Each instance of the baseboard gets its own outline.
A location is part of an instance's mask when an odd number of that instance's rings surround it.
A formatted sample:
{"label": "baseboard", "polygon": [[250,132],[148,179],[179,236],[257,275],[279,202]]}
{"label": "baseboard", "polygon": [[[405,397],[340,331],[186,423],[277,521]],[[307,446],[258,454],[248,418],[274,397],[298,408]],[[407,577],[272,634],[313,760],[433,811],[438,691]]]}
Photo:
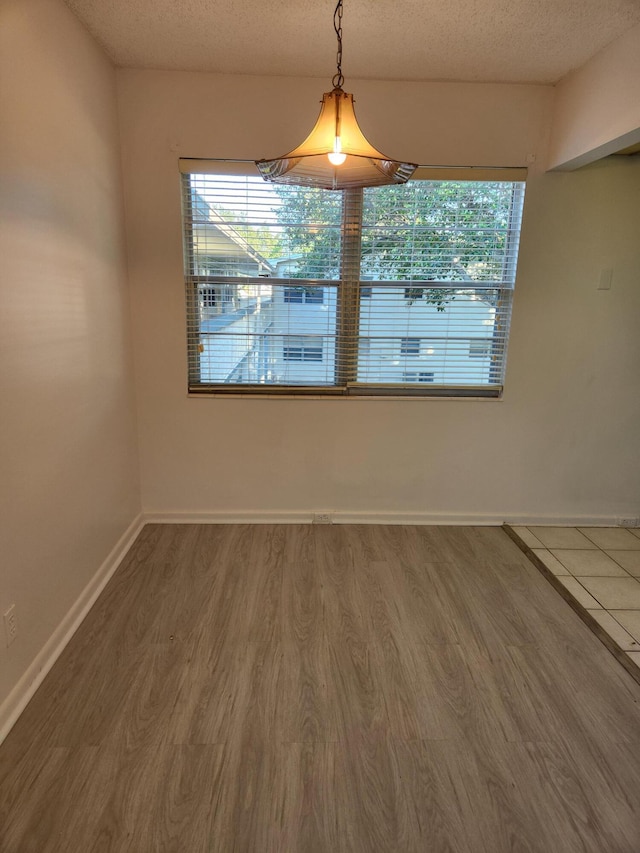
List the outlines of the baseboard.
{"label": "baseboard", "polygon": [[402,525],[502,525],[505,517],[484,515],[408,512],[389,512],[365,511],[361,512],[320,509],[315,511],[246,511],[240,510],[185,513],[179,512],[152,512],[145,515],[145,522],[151,523],[224,524],[306,524],[313,523],[315,514],[329,514],[333,524],[379,524]]}
{"label": "baseboard", "polygon": [[579,515],[565,516],[511,515],[505,515],[503,520],[505,524],[513,526],[544,526],[599,527],[613,527],[618,526],[620,514],[613,516],[595,516]]}
{"label": "baseboard", "polygon": [[322,508],[314,511],[285,510],[281,511],[239,510],[200,512],[150,512],[145,514],[145,523],[222,524],[313,524],[315,514],[329,514],[334,524],[440,525],[447,526],[500,526],[506,523],[518,526],[536,525],[555,526],[616,526],[618,516],[573,516],[509,515],[505,513],[484,514],[480,513],[466,513],[462,514],[433,512],[349,511]]}
{"label": "baseboard", "polygon": [[140,513],[120,538],[108,556],[97,571],[0,707],[0,744],[1,744],[48,673],[80,625],[128,551],[146,521]]}

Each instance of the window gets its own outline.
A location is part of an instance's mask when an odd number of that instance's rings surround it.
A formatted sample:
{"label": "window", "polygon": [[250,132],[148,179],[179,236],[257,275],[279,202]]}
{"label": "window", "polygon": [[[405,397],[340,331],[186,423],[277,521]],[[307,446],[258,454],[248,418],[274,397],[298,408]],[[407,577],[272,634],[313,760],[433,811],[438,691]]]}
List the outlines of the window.
{"label": "window", "polygon": [[322,341],[312,337],[288,337],[283,344],[283,357],[285,361],[301,361],[318,362],[322,361],[323,355]]}
{"label": "window", "polygon": [[405,185],[333,192],[318,189],[270,185],[255,174],[253,164],[183,161],[183,201],[188,333],[189,391],[204,393],[294,393],[298,394],[499,396],[502,391],[524,189],[520,170],[499,170],[472,180],[442,180],[425,170]]}
{"label": "window", "polygon": [[203,287],[199,290],[203,308],[215,308],[218,303],[218,294],[216,288],[207,287]]}
{"label": "window", "polygon": [[323,290],[319,287],[310,287],[306,288],[300,287],[289,287],[284,289],[283,296],[285,303],[310,304],[323,304]]}
{"label": "window", "polygon": [[469,342],[469,357],[474,358],[489,358],[491,351],[491,342],[489,338],[488,340],[477,340]]}
{"label": "window", "polygon": [[404,371],[403,374],[403,382],[407,383],[416,382],[428,382],[430,383],[434,381],[434,372],[420,372]]}
{"label": "window", "polygon": [[418,356],[420,353],[420,338],[401,338],[400,343],[400,355],[413,355]]}

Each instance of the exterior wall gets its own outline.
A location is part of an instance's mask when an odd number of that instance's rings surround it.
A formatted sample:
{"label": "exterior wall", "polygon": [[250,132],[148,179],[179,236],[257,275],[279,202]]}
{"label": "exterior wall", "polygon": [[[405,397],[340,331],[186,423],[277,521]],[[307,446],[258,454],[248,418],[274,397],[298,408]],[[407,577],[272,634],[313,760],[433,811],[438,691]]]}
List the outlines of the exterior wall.
{"label": "exterior wall", "polygon": [[0,640],[0,730],[45,662],[39,657],[140,511],[130,343],[130,321],[124,262],[124,240],[114,72],[109,62],[61,0],[5,0],[0,9],[0,56],[1,106],[0,167],[2,171],[2,309],[0,313],[2,429],[0,492],[0,614],[15,602],[19,633],[8,649]]}
{"label": "exterior wall", "polygon": [[[402,287],[389,291],[373,287],[371,297],[361,303],[360,336],[368,341],[366,348],[367,354],[359,361],[359,380],[364,382],[378,380],[385,383],[403,383],[406,373],[415,375],[410,381],[428,381],[435,384],[468,385],[488,383],[491,364],[490,350],[483,359],[471,356],[470,346],[473,339],[491,342],[496,310],[485,301],[470,295],[464,297],[459,294],[440,311],[436,306],[417,298],[409,308]],[[403,353],[402,338],[417,339],[419,353]]]}
{"label": "exterior wall", "polygon": [[[335,287],[323,287],[323,304],[299,304],[284,301],[284,288],[276,285],[273,289],[272,313],[273,319],[271,332],[275,337],[273,368],[274,375],[287,383],[300,384],[332,384],[335,376],[335,357],[333,339],[336,323],[337,296]],[[317,361],[299,360],[295,358],[297,350],[307,350],[307,359],[314,348],[322,347],[322,359]],[[295,339],[291,340],[287,336],[294,330]]]}
{"label": "exterior wall", "polygon": [[265,297],[257,297],[246,301],[241,300],[237,308],[225,314],[203,318],[200,325],[202,351],[200,355],[200,380],[204,382],[247,381],[255,383],[264,372],[262,365],[264,354],[259,343],[272,321],[272,300]]}
{"label": "exterior wall", "polygon": [[[473,297],[458,297],[441,312],[433,305],[417,301],[409,308],[401,285],[397,291],[385,292],[373,287],[371,296],[361,302],[360,349],[358,380],[364,382],[403,383],[407,372],[436,384],[471,385],[490,382],[491,341],[496,311],[486,301]],[[296,385],[332,385],[335,379],[336,288],[324,286],[322,304],[298,304],[285,302],[283,286],[274,286],[271,297],[252,300],[250,314],[241,304],[236,311],[201,320],[201,381],[206,382],[243,381],[248,383],[269,382]],[[419,342],[417,353],[402,353],[402,338],[411,338]],[[474,341],[488,344],[485,356],[472,355],[471,346]],[[238,373],[249,357],[254,368],[252,372]],[[321,358],[302,352],[305,348],[321,350]],[[454,339],[446,341],[448,331]]]}

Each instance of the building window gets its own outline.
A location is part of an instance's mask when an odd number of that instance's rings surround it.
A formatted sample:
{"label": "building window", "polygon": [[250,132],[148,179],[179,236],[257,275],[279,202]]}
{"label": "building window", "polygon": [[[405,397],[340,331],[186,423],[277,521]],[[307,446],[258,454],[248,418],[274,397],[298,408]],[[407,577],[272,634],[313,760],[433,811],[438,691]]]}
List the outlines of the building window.
{"label": "building window", "polygon": [[[510,170],[473,180],[439,180],[423,172],[405,185],[340,191],[272,185],[255,175],[253,164],[237,164],[237,174],[188,171],[194,161],[187,161],[182,179],[186,270],[189,383],[190,392],[315,393],[350,395],[402,394],[405,384],[409,393],[460,396],[499,396],[502,389],[525,184]],[[407,370],[413,357],[425,362],[429,371]]]}
{"label": "building window", "polygon": [[400,343],[400,355],[407,355],[420,356],[420,338],[401,338]]}
{"label": "building window", "polygon": [[286,287],[283,294],[284,302],[295,304],[323,304],[324,299],[323,288],[319,287],[310,287],[306,288],[300,287]]}
{"label": "building window", "polygon": [[199,290],[203,308],[215,308],[218,304],[219,300],[216,288],[208,287],[204,287]]}
{"label": "building window", "polygon": [[311,362],[321,362],[323,358],[323,354],[322,341],[313,337],[289,337],[283,344],[283,360],[288,361]]}
{"label": "building window", "polygon": [[424,383],[434,383],[434,372],[423,372],[403,371],[403,383],[413,383],[417,382]]}
{"label": "building window", "polygon": [[469,342],[469,358],[486,358],[490,356],[491,352],[491,340],[473,340]]}

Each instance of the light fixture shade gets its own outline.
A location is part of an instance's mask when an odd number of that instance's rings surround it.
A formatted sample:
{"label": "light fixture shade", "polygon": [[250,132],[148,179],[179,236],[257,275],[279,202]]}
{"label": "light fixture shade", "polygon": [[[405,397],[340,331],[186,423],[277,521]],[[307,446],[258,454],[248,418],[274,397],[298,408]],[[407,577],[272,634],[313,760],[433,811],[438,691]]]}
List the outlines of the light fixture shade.
{"label": "light fixture shade", "polygon": [[[256,161],[256,166],[265,180],[276,183],[315,187],[334,190],[405,183],[417,168],[417,164],[405,163],[391,160],[373,147],[367,140],[358,125],[354,109],[353,96],[338,87],[324,94],[320,113],[314,128],[301,145],[277,159]],[[336,151],[337,140],[339,140],[339,151],[346,156],[344,162],[337,166],[331,163],[328,156]]]}

